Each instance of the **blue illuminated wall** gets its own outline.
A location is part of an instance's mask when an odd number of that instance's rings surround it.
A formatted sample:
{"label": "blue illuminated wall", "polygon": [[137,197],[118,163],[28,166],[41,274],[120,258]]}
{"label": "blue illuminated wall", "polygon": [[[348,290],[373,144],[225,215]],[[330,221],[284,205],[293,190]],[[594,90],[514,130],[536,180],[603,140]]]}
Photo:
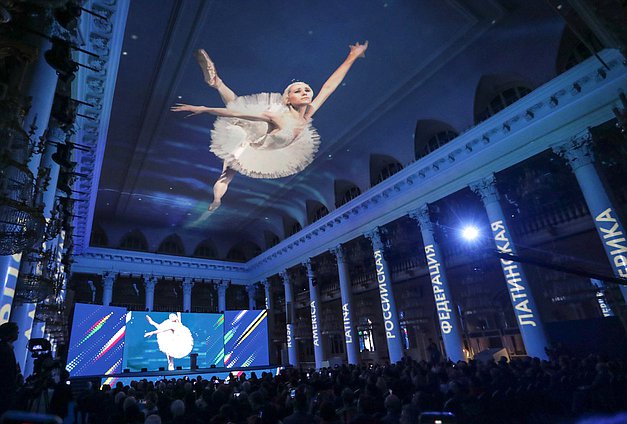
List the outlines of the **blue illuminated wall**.
{"label": "blue illuminated wall", "polygon": [[259,366],[268,365],[269,361],[268,339],[267,310],[242,310],[240,311],[225,311],[225,324],[224,343],[225,347],[224,366],[228,368],[238,367]]}
{"label": "blue illuminated wall", "polygon": [[86,304],[76,304],[68,354],[67,369],[71,376],[102,375],[116,374],[122,371],[122,361],[124,349],[126,309],[124,308]]}

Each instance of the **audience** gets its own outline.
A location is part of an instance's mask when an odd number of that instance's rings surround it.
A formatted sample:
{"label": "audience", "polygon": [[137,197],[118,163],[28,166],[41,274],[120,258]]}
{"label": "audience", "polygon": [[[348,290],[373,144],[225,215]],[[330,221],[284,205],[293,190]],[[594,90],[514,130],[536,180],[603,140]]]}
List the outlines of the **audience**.
{"label": "audience", "polygon": [[458,423],[575,423],[578,419],[589,420],[592,416],[598,422],[614,422],[611,417],[605,421],[593,414],[616,414],[627,409],[627,362],[623,360],[606,360],[598,355],[579,358],[552,355],[548,361],[531,358],[482,362],[426,362],[404,358],[400,363],[369,366],[342,366],[318,371],[287,368],[276,376],[268,374],[234,377],[226,384],[216,379],[168,379],[157,382],[133,381],[128,387],[118,383],[113,389],[88,386],[76,401],[76,422],[83,424],[194,424],[198,423],[225,424],[307,423],[334,424],[403,424],[418,423],[420,415],[425,412],[446,411],[453,413]]}

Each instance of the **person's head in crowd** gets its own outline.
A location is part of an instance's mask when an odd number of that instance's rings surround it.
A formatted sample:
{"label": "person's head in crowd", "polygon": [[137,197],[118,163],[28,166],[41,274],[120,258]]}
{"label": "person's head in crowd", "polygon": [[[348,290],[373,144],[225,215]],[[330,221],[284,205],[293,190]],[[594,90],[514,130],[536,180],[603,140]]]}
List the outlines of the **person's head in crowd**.
{"label": "person's head in crowd", "polygon": [[325,401],[320,404],[319,411],[319,415],[321,419],[325,422],[329,423],[334,422],[338,420],[338,416],[332,403],[328,401]]}
{"label": "person's head in crowd", "polygon": [[343,405],[346,406],[353,405],[355,398],[354,392],[349,388],[344,388],[341,394],[341,396]]}
{"label": "person's head in crowd", "polygon": [[13,322],[7,322],[0,325],[0,341],[12,343],[18,339],[19,329],[18,325]]}
{"label": "person's head in crowd", "polygon": [[118,405],[122,405],[126,397],[126,393],[122,391],[119,391],[119,392],[115,394],[114,401],[115,404]]}
{"label": "person's head in crowd", "polygon": [[145,419],[144,424],[163,424],[159,415],[153,414],[154,415],[150,415]]}
{"label": "person's head in crowd", "polygon": [[174,418],[185,415],[185,405],[183,401],[179,399],[177,399],[172,402],[170,407],[170,411],[173,417]]}
{"label": "person's head in crowd", "polygon": [[402,407],[401,401],[397,396],[393,394],[389,394],[385,399],[384,404],[384,406],[388,413],[396,415],[400,414],[401,410],[401,405]]}

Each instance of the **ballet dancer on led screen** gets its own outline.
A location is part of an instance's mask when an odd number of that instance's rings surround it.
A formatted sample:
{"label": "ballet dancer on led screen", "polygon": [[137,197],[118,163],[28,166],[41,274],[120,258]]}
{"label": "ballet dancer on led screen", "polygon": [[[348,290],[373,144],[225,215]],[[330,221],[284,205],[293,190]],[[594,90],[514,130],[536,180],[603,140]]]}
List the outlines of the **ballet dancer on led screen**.
{"label": "ballet dancer on led screen", "polygon": [[190,354],[192,350],[194,342],[192,335],[189,329],[181,323],[181,312],[171,313],[167,319],[161,323],[156,323],[150,316],[146,315],[147,321],[156,328],[156,330],[145,333],[144,337],[149,337],[156,334],[159,350],[165,354],[168,362],[168,370],[174,370],[174,358],[180,359]]}
{"label": "ballet dancer on led screen", "polygon": [[339,85],[355,61],[364,56],[368,46],[367,40],[364,44],[357,43],[350,46],[350,52],[344,61],[327,80],[315,98],[312,88],[304,82],[294,82],[286,87],[282,95],[278,93],[263,93],[239,97],[218,77],[214,64],[204,50],[197,50],[196,56],[208,85],[217,90],[227,108],[215,108],[177,103],[171,110],[177,112],[191,112],[186,117],[206,113],[218,116],[211,134],[212,138],[210,150],[224,161],[222,172],[213,187],[213,200],[208,209],[211,213],[219,207],[230,182],[237,172],[255,178],[279,178],[291,175],[301,171],[312,162],[319,145],[319,136],[311,124],[312,117]]}

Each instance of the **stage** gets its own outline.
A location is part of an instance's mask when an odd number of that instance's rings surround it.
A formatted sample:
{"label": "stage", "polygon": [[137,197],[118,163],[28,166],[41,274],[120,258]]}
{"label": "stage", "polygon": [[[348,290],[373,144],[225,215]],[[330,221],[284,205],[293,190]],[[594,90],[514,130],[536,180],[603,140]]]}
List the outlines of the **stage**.
{"label": "stage", "polygon": [[276,375],[283,367],[258,366],[252,367],[227,368],[225,367],[186,369],[175,370],[171,371],[157,370],[138,372],[126,372],[115,374],[71,377],[70,381],[80,384],[89,381],[95,384],[97,380],[100,387],[107,384],[113,387],[119,382],[126,386],[132,381],[146,380],[149,381],[157,381],[165,379],[180,379],[186,377],[193,379],[200,377],[208,380],[215,376],[222,381],[231,373],[238,379],[244,372],[248,379],[253,371],[259,379],[264,372]]}

